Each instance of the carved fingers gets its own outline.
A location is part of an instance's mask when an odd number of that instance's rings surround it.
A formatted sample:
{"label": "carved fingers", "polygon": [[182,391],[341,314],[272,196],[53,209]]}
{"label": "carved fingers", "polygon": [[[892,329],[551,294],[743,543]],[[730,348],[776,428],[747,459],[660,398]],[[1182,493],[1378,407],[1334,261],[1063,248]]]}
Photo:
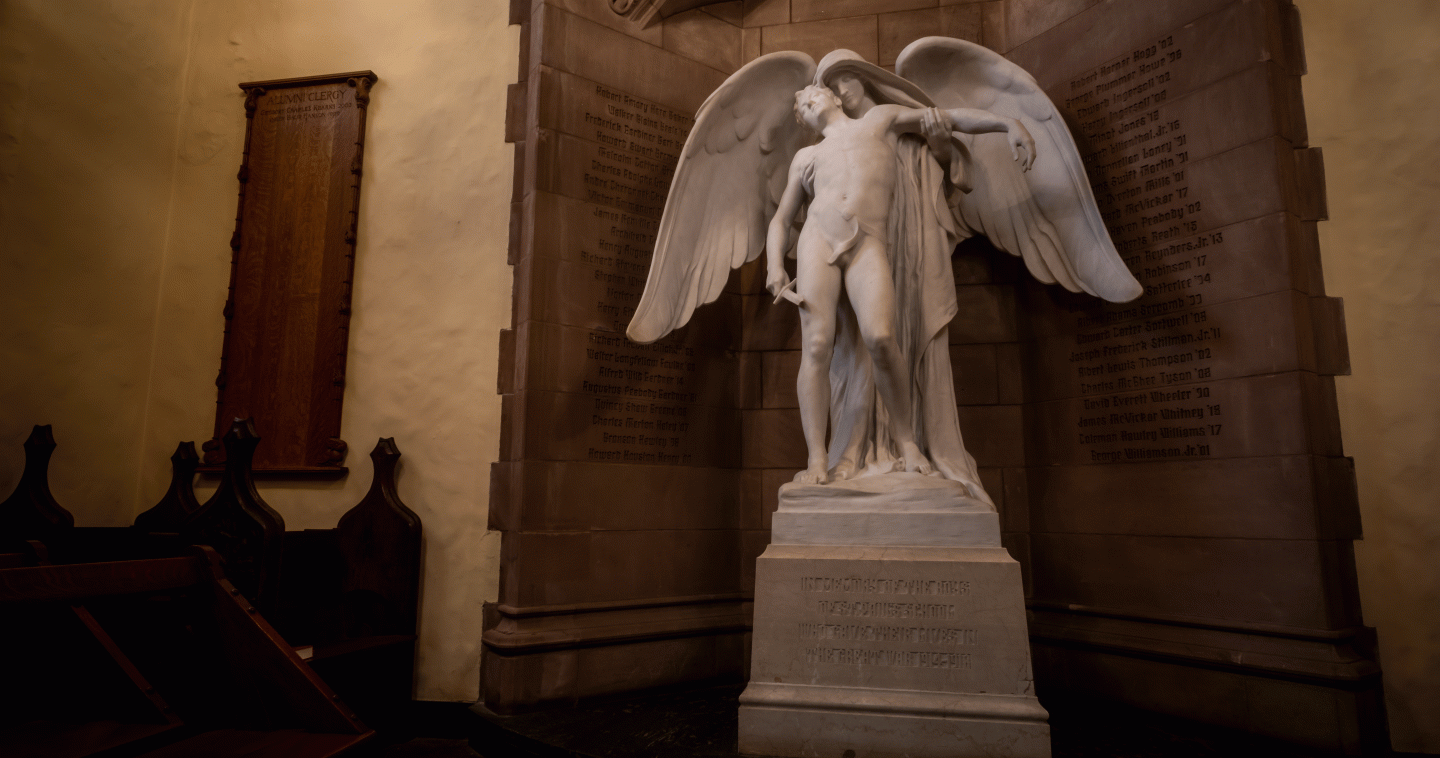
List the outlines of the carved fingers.
{"label": "carved fingers", "polygon": [[768,270],[766,282],[766,288],[778,300],[783,292],[791,286],[791,278],[783,268],[772,268]]}
{"label": "carved fingers", "polygon": [[922,115],[922,132],[932,152],[943,161],[949,154],[950,125],[948,117],[938,108],[932,107],[925,109]]}
{"label": "carved fingers", "polygon": [[1035,160],[1035,143],[1028,131],[1019,121],[1014,121],[1009,130],[1008,135],[1012,150],[1012,159],[1022,162],[1022,171],[1029,171]]}

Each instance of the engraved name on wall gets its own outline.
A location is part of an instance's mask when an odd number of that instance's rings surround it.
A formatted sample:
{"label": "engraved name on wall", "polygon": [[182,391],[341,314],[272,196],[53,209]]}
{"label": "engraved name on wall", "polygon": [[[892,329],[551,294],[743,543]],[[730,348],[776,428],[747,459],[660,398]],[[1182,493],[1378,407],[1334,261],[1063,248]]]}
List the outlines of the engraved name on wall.
{"label": "engraved name on wall", "polygon": [[1306,232],[1287,211],[1287,135],[1297,127],[1286,116],[1293,79],[1244,43],[1216,48],[1213,39],[1252,37],[1254,20],[1239,9],[1211,15],[1131,49],[1097,67],[1052,84],[1047,91],[1065,115],[1080,148],[1105,223],[1119,251],[1145,291],[1132,303],[1104,304],[1079,296],[1050,296],[1036,311],[1038,377],[1036,434],[1042,459],[1061,464],[1114,463],[1304,452],[1303,444],[1278,433],[1266,448],[1267,423],[1279,416],[1254,410],[1262,405],[1288,406],[1315,387],[1296,387],[1298,381],[1256,377],[1307,367],[1308,299],[1290,288]]}
{"label": "engraved name on wall", "polygon": [[[604,463],[734,467],[736,455],[707,430],[734,425],[730,417],[734,394],[733,358],[724,351],[725,334],[697,335],[684,329],[652,345],[632,344],[623,334],[643,291],[670,181],[692,119],[674,109],[559,70],[543,70],[537,81],[541,130],[536,170],[535,272],[554,284],[537,290],[535,311],[556,344],[558,371],[533,385],[565,395],[549,399],[560,416],[586,421],[539,456]],[[702,309],[696,321],[715,318]]]}

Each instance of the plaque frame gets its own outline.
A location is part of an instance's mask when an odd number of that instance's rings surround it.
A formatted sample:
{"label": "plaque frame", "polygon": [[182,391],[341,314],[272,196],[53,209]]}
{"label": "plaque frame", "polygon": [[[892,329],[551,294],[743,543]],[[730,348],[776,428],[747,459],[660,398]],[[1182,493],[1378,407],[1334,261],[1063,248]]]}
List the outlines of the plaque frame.
{"label": "plaque frame", "polygon": [[213,437],[204,443],[203,473],[223,472],[225,452],[220,441],[234,419],[253,417],[270,444],[257,451],[254,468],[256,475],[343,477],[347,445],[340,436],[366,123],[371,88],[379,79],[372,71],[362,71],[242,83],[246,121],[229,278]]}

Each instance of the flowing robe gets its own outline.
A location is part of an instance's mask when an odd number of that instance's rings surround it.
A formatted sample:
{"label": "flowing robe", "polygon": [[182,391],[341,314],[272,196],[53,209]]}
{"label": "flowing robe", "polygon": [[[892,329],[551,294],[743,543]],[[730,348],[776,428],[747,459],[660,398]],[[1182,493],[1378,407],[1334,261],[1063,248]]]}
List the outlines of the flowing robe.
{"label": "flowing robe", "polygon": [[[886,237],[895,292],[895,332],[907,376],[911,377],[912,424],[917,442],[942,476],[966,485],[972,497],[994,506],[980,483],[975,460],[964,448],[960,430],[948,346],[948,325],[958,311],[951,259],[955,244],[962,239],[947,202],[945,173],[922,138],[909,135],[900,138],[897,150],[897,179]],[[885,407],[874,387],[873,369],[848,298],[842,298],[837,321],[836,343],[831,365],[831,437],[827,463],[832,469],[850,457],[858,476],[892,471],[901,455],[887,428]]]}

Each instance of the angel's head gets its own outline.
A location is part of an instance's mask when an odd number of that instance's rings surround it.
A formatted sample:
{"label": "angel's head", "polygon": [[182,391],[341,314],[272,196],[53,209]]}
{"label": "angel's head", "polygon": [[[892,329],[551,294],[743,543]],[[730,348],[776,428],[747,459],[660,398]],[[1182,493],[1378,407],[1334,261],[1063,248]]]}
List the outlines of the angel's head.
{"label": "angel's head", "polygon": [[840,97],[842,110],[850,117],[859,118],[877,104],[886,103],[915,108],[929,107],[933,105],[928,96],[916,85],[867,61],[852,50],[837,49],[823,57],[817,67],[813,83],[827,86]]}
{"label": "angel's head", "polygon": [[825,82],[839,99],[843,108],[847,114],[862,114],[875,104],[874,96],[866,90],[865,83],[856,73],[847,70],[838,72]]}
{"label": "angel's head", "polygon": [[794,108],[797,122],[809,127],[817,132],[821,130],[829,114],[835,112],[843,113],[841,100],[834,92],[825,87],[812,84],[796,92]]}

